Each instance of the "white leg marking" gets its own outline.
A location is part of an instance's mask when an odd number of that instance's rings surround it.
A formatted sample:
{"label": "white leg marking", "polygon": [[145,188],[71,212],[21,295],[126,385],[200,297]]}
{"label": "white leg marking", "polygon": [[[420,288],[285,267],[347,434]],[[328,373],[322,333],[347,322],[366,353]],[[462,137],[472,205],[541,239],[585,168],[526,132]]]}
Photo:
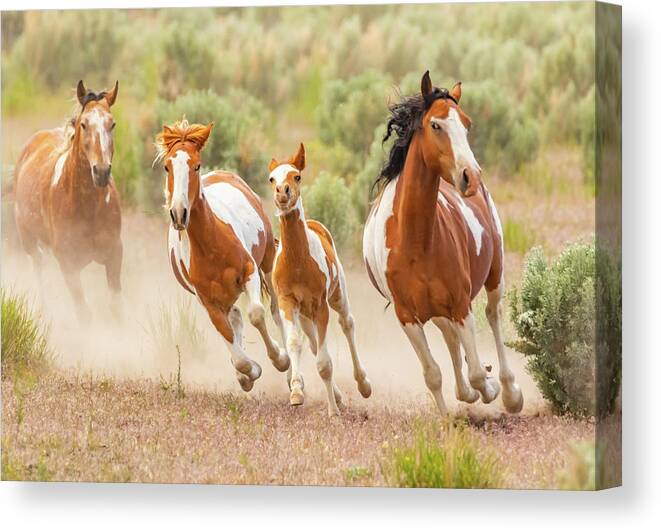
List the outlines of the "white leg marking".
{"label": "white leg marking", "polygon": [[297,313],[293,313],[292,320],[287,320],[283,313],[283,317],[285,324],[285,329],[287,349],[290,355],[291,362],[290,393],[290,403],[293,405],[302,405],[304,401],[304,383],[303,378],[300,372],[300,358],[303,344],[302,337],[299,331],[299,318]]}
{"label": "white leg marking", "polygon": [[245,355],[243,348],[243,343],[242,339],[243,333],[243,326],[241,313],[237,306],[233,306],[228,315],[228,319],[234,334],[234,341],[230,342],[224,339],[228,347],[233,365],[237,371],[237,378],[243,390],[247,392],[251,390],[254,382],[261,374],[261,367]]}
{"label": "white leg marking", "polygon": [[500,391],[500,387],[497,381],[491,377],[487,377],[487,373],[478,356],[475,337],[475,325],[473,313],[470,311],[465,320],[463,325],[453,323],[465,351],[469,372],[469,380],[472,387],[479,391],[482,396],[482,402],[488,403],[494,400],[498,395]]}
{"label": "white leg marking", "polygon": [[418,357],[423,369],[423,373],[425,381],[435,400],[437,407],[442,415],[449,413],[442,394],[442,374],[438,365],[432,357],[422,325],[416,324],[402,324],[402,328],[409,339]]}
{"label": "white leg marking", "polygon": [[485,310],[487,318],[494,336],[499,360],[499,378],[503,388],[503,401],[508,412],[515,413],[520,412],[523,406],[523,396],[520,387],[515,381],[514,374],[510,368],[508,362],[504,343],[502,338],[501,325],[502,311],[501,307],[502,289],[502,282],[494,291],[487,291],[488,302]]}
{"label": "white leg marking", "polygon": [[264,308],[261,302],[261,282],[256,263],[253,263],[255,270],[246,283],[245,290],[249,299],[249,317],[252,324],[259,332],[265,344],[268,356],[278,371],[285,372],[289,367],[290,361],[286,351],[279,346],[271,337],[268,331],[264,317],[265,313]]}
{"label": "white leg marking", "polygon": [[479,393],[470,386],[462,370],[462,362],[460,342],[456,330],[450,321],[442,317],[438,317],[431,320],[440,329],[443,335],[449,351],[452,360],[456,384],[455,391],[457,399],[469,403],[474,403],[479,397]]}

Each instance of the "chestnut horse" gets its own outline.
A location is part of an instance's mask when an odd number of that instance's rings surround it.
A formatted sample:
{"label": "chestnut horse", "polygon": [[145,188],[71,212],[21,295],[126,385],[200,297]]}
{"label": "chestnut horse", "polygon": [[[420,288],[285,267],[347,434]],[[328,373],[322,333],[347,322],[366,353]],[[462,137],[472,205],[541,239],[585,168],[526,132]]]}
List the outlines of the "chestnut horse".
{"label": "chestnut horse", "polygon": [[112,90],[95,93],[86,89],[81,79],[76,87],[80,110],[63,128],[39,131],[29,139],[18,160],[15,172],[15,216],[19,238],[26,253],[30,255],[37,274],[40,279],[42,248],[50,248],[59,264],[76,305],[78,316],[81,320],[89,319],[89,309],[85,300],[80,278],[80,271],[92,261],[105,265],[108,286],[113,294],[114,310],[118,311],[122,257],[121,226],[121,213],[118,193],[111,176],[114,122],[111,110],[118,93],[118,82]]}
{"label": "chestnut horse", "polygon": [[[368,274],[374,286],[394,307],[398,319],[421,363],[425,380],[441,413],[446,414],[447,408],[443,397],[441,371],[431,354],[423,328],[424,324],[430,320],[441,330],[453,360],[457,399],[471,403],[480,396],[485,403],[493,401],[501,391],[498,382],[488,375],[477,353],[472,301],[483,286],[487,293],[486,315],[495,338],[500,368],[499,377],[503,387],[503,402],[509,412],[519,412],[523,404],[522,394],[509,367],[501,331],[501,299],[504,293],[503,268],[503,235],[496,208],[481,178],[481,170],[469,145],[468,137],[471,121],[460,107],[461,84],[457,83],[452,90],[433,88],[427,71],[421,81],[421,94],[405,98],[390,107],[391,114],[384,141],[394,132],[397,137],[378,181],[384,185],[371,210],[364,231],[363,252]],[[463,375],[460,345],[464,348],[469,380]]]}
{"label": "chestnut horse", "polygon": [[283,336],[284,332],[271,279],[271,274],[276,248],[270,223],[259,198],[239,176],[225,171],[214,171],[200,176],[201,152],[209,136],[213,125],[190,124],[184,119],[171,125],[165,125],[156,138],[157,160],[162,160],[167,177],[165,191],[166,203],[171,219],[169,230],[169,258],[175,277],[183,288],[195,295],[207,311],[211,321],[227,343],[239,383],[244,391],[251,391],[255,380],[261,376],[261,367],[245,355],[242,340],[242,314],[236,303],[241,293],[246,293],[249,300],[248,312],[251,323],[257,328],[265,343],[268,355],[277,370],[285,372],[290,366],[289,356],[270,336],[266,326],[261,294],[263,288],[271,297],[271,313]]}
{"label": "chestnut horse", "polygon": [[280,222],[280,242],[274,264],[273,279],[285,325],[287,348],[291,357],[290,400],[291,405],[300,405],[304,402],[303,381],[299,367],[302,342],[299,325],[308,338],[312,352],[317,358],[317,370],[327,389],[328,411],[330,416],[339,415],[337,404],[343,398],[333,379],[333,366],[327,347],[326,338],[330,307],[338,314],[340,325],[347,340],[352,358],[354,378],[362,396],[366,398],[371,395],[371,386],[357,353],[354,334],[354,321],[350,308],[344,272],[331,235],[327,228],[317,221],[306,220],[300,192],[301,173],[305,167],[305,151],[302,143],[297,153],[284,163],[272,159],[269,168],[269,178],[274,194],[274,200]]}

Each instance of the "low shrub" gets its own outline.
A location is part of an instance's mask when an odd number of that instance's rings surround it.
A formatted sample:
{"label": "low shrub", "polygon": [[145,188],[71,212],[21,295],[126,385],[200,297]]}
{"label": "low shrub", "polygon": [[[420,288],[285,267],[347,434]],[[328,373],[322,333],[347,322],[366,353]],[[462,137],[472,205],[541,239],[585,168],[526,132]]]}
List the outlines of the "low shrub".
{"label": "low shrub", "polygon": [[323,172],[314,180],[313,184],[303,189],[304,206],[307,218],[317,220],[326,226],[331,233],[338,247],[343,246],[354,231],[356,226],[354,213],[351,200],[351,192],[341,177]]}
{"label": "low shrub", "polygon": [[48,341],[48,330],[42,323],[40,318],[30,306],[26,297],[10,292],[0,288],[1,308],[1,356],[2,380],[7,379],[27,373],[36,374],[47,368],[51,361],[53,353]]}
{"label": "low shrub", "polygon": [[612,411],[619,388],[621,369],[621,273],[619,267],[612,266],[610,260],[600,253],[599,261],[592,243],[571,245],[552,263],[548,265],[541,248],[536,247],[527,255],[521,287],[513,290],[510,297],[511,318],[520,339],[511,344],[514,348],[528,356],[527,368],[539,386],[543,395],[559,413],[570,413],[589,416],[606,414]]}
{"label": "low shrub", "polygon": [[432,428],[418,426],[411,445],[399,445],[387,450],[381,465],[381,469],[388,485],[396,487],[427,488],[498,488],[504,484],[504,474],[492,452],[483,450],[475,437],[466,427],[448,424],[439,432]]}

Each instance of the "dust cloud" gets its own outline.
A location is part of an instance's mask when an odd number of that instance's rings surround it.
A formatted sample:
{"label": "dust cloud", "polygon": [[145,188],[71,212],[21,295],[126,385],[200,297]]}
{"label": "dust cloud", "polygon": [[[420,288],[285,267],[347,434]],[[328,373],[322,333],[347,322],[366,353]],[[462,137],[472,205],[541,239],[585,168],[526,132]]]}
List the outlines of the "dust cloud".
{"label": "dust cloud", "polygon": [[[161,352],[159,332],[153,325],[164,309],[176,314],[180,306],[190,313],[202,333],[204,346],[195,351],[181,350],[181,377],[187,388],[241,393],[225,344],[210,322],[204,310],[194,297],[182,289],[171,272],[167,256],[167,218],[149,217],[137,212],[124,212],[122,234],[124,249],[122,280],[123,315],[121,319],[114,318],[110,309],[110,297],[103,267],[93,263],[83,271],[82,280],[92,315],[90,324],[81,324],[76,318],[73,304],[55,259],[47,253],[43,275],[43,290],[39,289],[28,257],[3,233],[2,264],[2,286],[26,294],[48,324],[58,367],[65,370],[102,377],[172,381],[177,371],[177,354],[174,347]],[[362,266],[345,260],[350,301],[355,319],[357,347],[372,383],[372,397],[365,401],[357,391],[352,375],[352,365],[347,345],[336,318],[332,315],[329,330],[329,351],[334,363],[336,377],[346,403],[361,406],[385,406],[401,409],[432,405],[416,355],[399,327],[392,308],[385,309],[385,302],[371,285]],[[264,372],[249,395],[259,398],[260,394],[288,401],[286,377],[271,365],[260,337],[244,316],[244,343],[248,355],[262,366]],[[470,410],[475,413],[495,414],[505,411],[500,398],[490,405],[478,403],[469,406],[455,400],[452,364],[441,334],[434,326],[428,324],[426,331],[434,356],[443,372],[443,391],[450,410]],[[508,349],[509,358],[525,398],[524,413],[533,413],[545,407],[539,392],[525,369],[525,362],[519,354]],[[324,402],[325,393],[307,344],[302,355],[302,371],[305,379],[307,402]],[[493,374],[497,375],[498,365],[493,338],[487,325],[481,324],[478,339],[479,353],[484,363],[493,365]],[[281,340],[269,315],[267,319],[275,340]]]}

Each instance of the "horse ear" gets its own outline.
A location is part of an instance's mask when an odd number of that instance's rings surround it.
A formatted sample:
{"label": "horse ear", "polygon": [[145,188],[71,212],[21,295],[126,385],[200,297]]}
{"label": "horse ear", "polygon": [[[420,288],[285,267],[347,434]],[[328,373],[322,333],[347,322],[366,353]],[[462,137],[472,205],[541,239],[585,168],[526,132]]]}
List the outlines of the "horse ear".
{"label": "horse ear", "polygon": [[421,80],[421,90],[422,96],[426,98],[428,96],[432,93],[433,89],[432,83],[430,77],[428,69],[424,74]]}
{"label": "horse ear", "polygon": [[303,171],[305,167],[305,149],[303,143],[300,143],[299,148],[297,154],[293,157],[292,161],[292,165],[298,169],[299,171]]}
{"label": "horse ear", "polygon": [[214,124],[213,122],[209,122],[203,129],[200,134],[200,139],[199,150],[203,149],[209,137]]}
{"label": "horse ear", "polygon": [[461,81],[458,81],[453,87],[450,92],[450,95],[455,99],[457,103],[460,101],[462,89],[462,85]]}
{"label": "horse ear", "polygon": [[83,105],[85,96],[87,94],[87,90],[84,85],[83,80],[79,80],[77,87],[77,98],[80,104]]}
{"label": "horse ear", "polygon": [[268,169],[269,173],[270,173],[279,165],[276,159],[274,158],[272,158],[269,164]]}
{"label": "horse ear", "polygon": [[117,96],[118,90],[118,82],[117,80],[114,87],[112,90],[108,91],[105,97],[107,102],[109,106],[112,106],[115,102]]}

